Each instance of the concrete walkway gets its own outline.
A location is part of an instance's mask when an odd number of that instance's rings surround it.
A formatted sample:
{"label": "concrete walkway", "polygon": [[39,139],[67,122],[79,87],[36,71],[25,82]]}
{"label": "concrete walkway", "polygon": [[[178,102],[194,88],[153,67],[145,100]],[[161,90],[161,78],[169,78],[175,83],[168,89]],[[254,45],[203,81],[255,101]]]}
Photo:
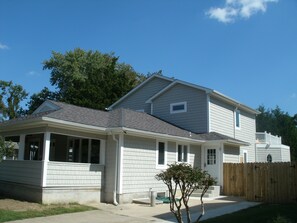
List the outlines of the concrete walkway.
{"label": "concrete walkway", "polygon": [[[10,223],[53,223],[51,222],[60,223],[131,223],[139,222],[144,223],[152,222],[157,223],[169,223],[176,222],[175,218],[169,209],[169,204],[161,204],[151,207],[149,205],[133,204],[127,204],[115,206],[114,205],[101,203],[102,204],[90,204],[100,210],[98,210],[68,214],[45,217],[16,221]],[[201,220],[219,216],[257,205],[260,204],[255,202],[248,202],[241,199],[233,197],[221,197],[216,199],[204,199],[206,213]],[[192,219],[196,219],[200,213],[200,203],[199,199],[194,198],[190,200]]]}

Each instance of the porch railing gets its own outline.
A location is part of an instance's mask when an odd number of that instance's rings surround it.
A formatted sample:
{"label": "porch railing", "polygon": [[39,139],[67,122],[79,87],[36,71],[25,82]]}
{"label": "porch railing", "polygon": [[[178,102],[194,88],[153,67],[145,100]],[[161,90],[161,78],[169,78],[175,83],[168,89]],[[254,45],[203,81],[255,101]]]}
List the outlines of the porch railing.
{"label": "porch railing", "polygon": [[282,140],[280,136],[275,136],[270,133],[264,132],[257,132],[256,135],[256,139],[257,141],[255,142],[260,143],[266,143],[276,145],[280,145],[282,144]]}

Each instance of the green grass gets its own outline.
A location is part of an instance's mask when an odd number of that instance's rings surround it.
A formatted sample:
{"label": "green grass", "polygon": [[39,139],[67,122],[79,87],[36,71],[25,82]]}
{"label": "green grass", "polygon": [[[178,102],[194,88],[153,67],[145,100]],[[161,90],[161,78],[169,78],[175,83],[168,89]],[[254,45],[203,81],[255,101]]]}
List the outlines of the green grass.
{"label": "green grass", "polygon": [[297,223],[297,203],[293,204],[264,204],[243,210],[230,214],[211,219],[203,221],[201,222],[206,223]]}
{"label": "green grass", "polygon": [[0,210],[0,222],[12,221],[17,220],[25,219],[29,218],[42,217],[61,214],[70,213],[81,212],[91,210],[95,210],[95,208],[76,204],[72,204],[70,205],[66,205],[65,207],[61,206],[48,206],[41,210],[37,210],[19,211],[4,210]]}

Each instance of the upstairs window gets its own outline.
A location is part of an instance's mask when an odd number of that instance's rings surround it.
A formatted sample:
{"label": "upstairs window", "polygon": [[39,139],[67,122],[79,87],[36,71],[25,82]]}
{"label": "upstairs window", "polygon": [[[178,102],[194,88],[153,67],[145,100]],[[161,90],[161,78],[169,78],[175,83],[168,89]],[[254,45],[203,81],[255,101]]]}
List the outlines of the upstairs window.
{"label": "upstairs window", "polygon": [[173,114],[178,113],[187,112],[187,102],[180,102],[176,103],[171,103],[170,106],[170,113]]}
{"label": "upstairs window", "polygon": [[186,145],[178,145],[177,150],[177,162],[188,162],[188,146]]}
{"label": "upstairs window", "polygon": [[241,126],[239,125],[241,125],[240,116],[240,110],[236,110],[235,113],[235,126],[238,130]]}

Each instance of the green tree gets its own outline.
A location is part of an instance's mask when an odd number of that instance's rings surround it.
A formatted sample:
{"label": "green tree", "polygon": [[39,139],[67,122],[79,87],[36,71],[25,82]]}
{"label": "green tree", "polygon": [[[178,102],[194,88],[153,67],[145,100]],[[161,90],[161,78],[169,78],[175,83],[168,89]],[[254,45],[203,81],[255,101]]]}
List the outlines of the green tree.
{"label": "green tree", "polygon": [[[120,63],[118,57],[114,56],[114,54],[103,54],[97,51],[86,51],[78,48],[63,54],[53,51],[51,58],[43,62],[43,68],[51,71],[50,84],[56,87],[57,91],[55,94],[59,96],[59,100],[64,102],[86,107],[98,109],[104,109],[113,103],[141,82],[146,79],[146,76],[138,73],[129,65],[124,63]],[[30,105],[30,111],[45,98],[42,92],[35,95],[34,96],[29,103],[32,107]],[[45,91],[47,97],[49,92]]]}
{"label": "green tree", "polygon": [[6,142],[2,136],[0,136],[0,162],[2,161],[3,157],[12,157],[14,154],[14,147],[12,143],[13,142]]}
{"label": "green tree", "polygon": [[278,106],[274,109],[267,109],[263,106],[259,106],[258,110],[262,113],[258,115],[256,119],[256,128],[257,132],[263,132],[265,131],[270,132],[274,135],[278,135],[282,137],[282,143],[286,145],[289,145],[291,149],[291,159],[293,160],[297,160],[297,126],[296,128],[297,120],[297,114],[293,117],[288,114],[288,113],[281,110]]}
{"label": "green tree", "polygon": [[[182,163],[173,163],[175,164],[168,165],[167,169],[156,175],[156,179],[164,182],[168,188],[169,192],[170,206],[170,210],[175,216],[178,222],[181,223],[183,222],[182,217],[182,210],[181,212],[182,203],[185,207],[187,218],[187,222],[190,223],[192,222],[190,213],[190,209],[188,204],[190,197],[195,190],[199,189],[203,190],[200,198],[201,206],[201,213],[197,219],[193,222],[199,222],[201,218],[205,213],[204,208],[203,197],[207,191],[209,187],[216,183],[214,178],[210,176],[207,172],[202,170],[198,168],[193,168],[190,164]],[[177,191],[180,191],[181,195],[177,196]]]}
{"label": "green tree", "polygon": [[2,113],[4,119],[8,119],[7,118],[11,119],[15,118],[19,116],[21,111],[21,107],[20,105],[21,101],[27,98],[28,94],[23,88],[21,85],[13,84],[13,82],[11,81],[6,81],[0,80],[0,110]]}

